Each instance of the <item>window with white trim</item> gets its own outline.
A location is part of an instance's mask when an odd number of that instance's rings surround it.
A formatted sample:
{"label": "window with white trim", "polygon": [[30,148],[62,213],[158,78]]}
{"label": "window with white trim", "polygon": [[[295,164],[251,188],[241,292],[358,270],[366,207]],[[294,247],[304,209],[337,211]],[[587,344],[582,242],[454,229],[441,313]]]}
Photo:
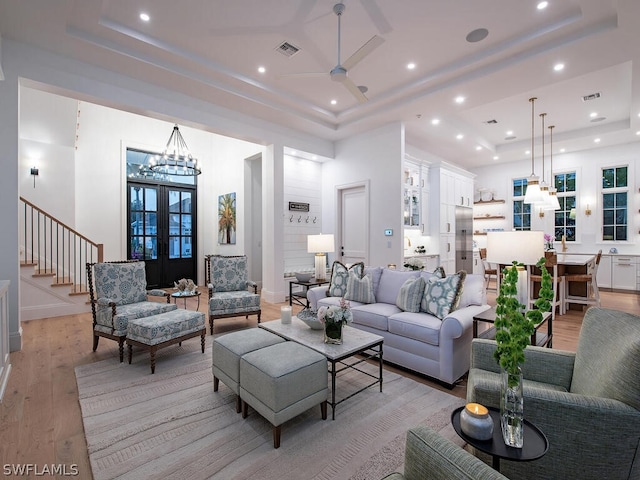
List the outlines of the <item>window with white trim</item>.
{"label": "window with white trim", "polygon": [[564,234],[566,241],[576,242],[576,172],[554,174],[554,185],[557,190],[557,198],[561,209],[555,211],[555,224],[554,235],[556,241],[561,241]]}
{"label": "window with white trim", "polygon": [[629,193],[628,180],[628,166],[620,166],[618,167],[608,167],[602,169],[602,239],[606,241],[624,241],[628,240],[628,197]]}
{"label": "window with white trim", "polygon": [[513,230],[531,230],[531,204],[524,204],[524,198],[526,193],[527,183],[527,179],[525,178],[513,179],[513,188],[512,192],[513,200]]}

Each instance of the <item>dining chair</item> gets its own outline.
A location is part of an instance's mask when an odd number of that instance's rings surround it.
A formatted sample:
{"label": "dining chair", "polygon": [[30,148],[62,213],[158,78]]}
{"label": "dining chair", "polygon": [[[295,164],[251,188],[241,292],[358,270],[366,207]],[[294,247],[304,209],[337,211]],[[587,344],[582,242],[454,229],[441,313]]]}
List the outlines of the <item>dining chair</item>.
{"label": "dining chair", "polygon": [[[593,261],[587,265],[587,271],[584,273],[572,273],[564,275],[565,283],[565,290],[564,303],[571,303],[593,305],[600,307],[600,296],[597,284],[597,273],[602,254],[602,250],[599,250]],[[586,296],[569,295],[570,289],[569,287],[571,282],[586,283],[587,287],[587,292]]]}
{"label": "dining chair", "polygon": [[486,288],[488,291],[491,278],[493,276],[496,280],[496,291],[498,291],[499,282],[498,275],[498,267],[495,265],[493,265],[486,260],[487,250],[486,248],[481,248],[479,251],[483,267],[486,286]]}
{"label": "dining chair", "polygon": [[[553,297],[551,304],[552,322],[555,320],[556,308],[561,316],[566,313],[564,300],[565,296],[565,284],[563,275],[559,275],[557,253],[553,252],[545,252],[545,267],[551,271],[553,291]],[[541,284],[542,277],[537,268],[532,268],[528,278],[529,283],[528,294],[528,308],[532,307],[536,301],[535,290],[536,284]]]}

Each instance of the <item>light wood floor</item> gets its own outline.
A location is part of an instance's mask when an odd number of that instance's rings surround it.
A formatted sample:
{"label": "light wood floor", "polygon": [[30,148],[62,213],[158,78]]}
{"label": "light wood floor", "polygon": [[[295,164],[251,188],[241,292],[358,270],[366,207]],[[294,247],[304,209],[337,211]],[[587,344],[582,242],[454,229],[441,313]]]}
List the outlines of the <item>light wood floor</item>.
{"label": "light wood floor", "polygon": [[[91,314],[69,316],[23,322],[23,351],[11,353],[12,369],[3,401],[0,405],[0,465],[13,464],[37,464],[41,470],[44,465],[76,464],[79,472],[78,478],[90,480],[91,476],[74,372],[76,366],[118,356],[117,342],[101,339],[97,352],[92,352]],[[553,348],[575,351],[583,313],[571,310],[567,315],[557,317],[554,326]],[[602,292],[602,306],[635,313],[640,313],[640,296],[633,294]],[[463,378],[451,391],[422,376],[389,366],[384,366],[389,370],[403,374],[420,382],[465,398],[467,381]],[[255,325],[255,316],[247,321],[243,318],[219,320],[216,325],[216,333]],[[266,321],[279,318],[281,304],[263,304],[262,318]],[[204,298],[198,309],[206,313],[207,304]],[[196,309],[195,299],[189,299],[188,308]],[[490,303],[494,304],[496,295],[490,292]],[[33,475],[19,478],[37,478]],[[206,340],[210,346],[210,337]]]}

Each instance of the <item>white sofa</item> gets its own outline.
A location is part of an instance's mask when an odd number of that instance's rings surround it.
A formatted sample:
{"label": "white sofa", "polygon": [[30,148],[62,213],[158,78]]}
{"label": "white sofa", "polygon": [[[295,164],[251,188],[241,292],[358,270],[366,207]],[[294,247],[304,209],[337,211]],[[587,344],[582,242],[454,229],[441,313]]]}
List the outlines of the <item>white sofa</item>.
{"label": "white sofa", "polygon": [[[473,316],[490,308],[487,302],[485,283],[482,275],[467,274],[463,284],[458,308],[447,315],[441,320],[436,316],[422,311],[414,313],[401,310],[395,303],[400,289],[407,279],[414,277],[421,276],[427,280],[435,274],[428,272],[402,271],[380,267],[366,267],[364,273],[372,279],[375,302],[367,304],[350,301],[353,317],[353,321],[350,326],[384,337],[383,352],[384,360],[434,378],[450,387],[469,370]],[[328,297],[329,286],[321,286],[310,289],[307,293],[310,309],[315,310],[322,306],[339,305],[340,297]]]}

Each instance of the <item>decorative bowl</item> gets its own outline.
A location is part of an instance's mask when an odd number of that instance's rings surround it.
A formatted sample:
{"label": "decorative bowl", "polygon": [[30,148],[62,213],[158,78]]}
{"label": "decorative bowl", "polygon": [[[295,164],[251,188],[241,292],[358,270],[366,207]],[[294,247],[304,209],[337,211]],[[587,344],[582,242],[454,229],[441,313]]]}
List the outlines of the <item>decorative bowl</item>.
{"label": "decorative bowl", "polygon": [[317,319],[317,313],[309,309],[304,309],[297,314],[297,318],[304,322],[308,326],[313,330],[322,330],[325,326]]}
{"label": "decorative bowl", "polygon": [[297,281],[305,283],[311,281],[309,280],[313,277],[313,273],[308,273],[296,272],[295,275]]}

